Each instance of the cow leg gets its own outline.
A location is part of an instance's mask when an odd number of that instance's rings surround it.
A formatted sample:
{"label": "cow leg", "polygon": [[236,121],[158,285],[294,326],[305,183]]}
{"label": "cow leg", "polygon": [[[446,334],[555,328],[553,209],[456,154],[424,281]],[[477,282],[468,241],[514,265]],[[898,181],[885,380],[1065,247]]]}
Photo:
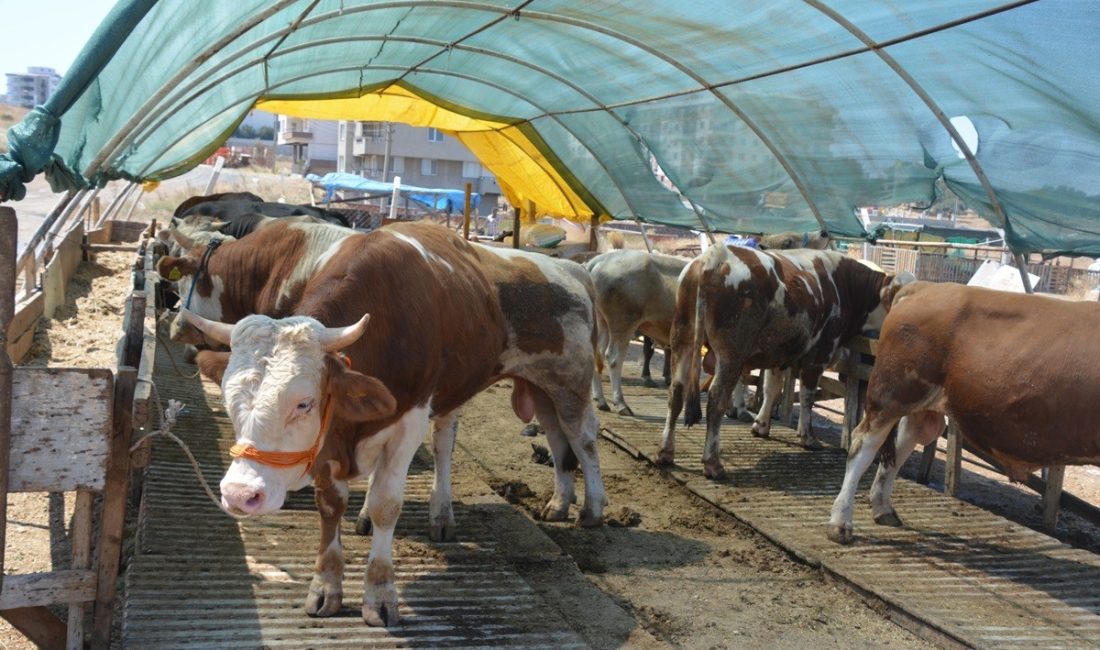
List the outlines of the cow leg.
{"label": "cow leg", "polygon": [[[610,337],[609,336],[609,326],[603,318],[597,312],[597,316],[599,324],[598,331],[598,338],[596,350],[598,354],[606,361]],[[606,400],[602,389],[601,376],[601,372],[599,372],[599,365],[597,362],[596,370],[593,375],[592,382],[592,395],[597,404],[597,408],[602,411],[610,411],[610,408]]]}
{"label": "cow leg", "polygon": [[746,369],[742,374],[738,382],[733,391],[732,402],[726,413],[728,418],[737,420],[746,423],[750,423],[754,421],[754,417],[749,411],[746,404],[747,386],[751,378],[751,372]]}
{"label": "cow leg", "polygon": [[707,416],[707,429],[703,455],[704,474],[708,479],[721,480],[726,479],[726,473],[720,461],[720,428],[730,401],[730,397],[737,377],[739,377],[740,364],[732,364],[724,360],[719,356],[711,389],[708,393]]}
{"label": "cow leg", "polygon": [[647,336],[643,336],[643,363],[641,375],[644,386],[651,388],[656,388],[657,384],[653,381],[650,370],[650,363],[655,351],[655,345],[653,340]]}
{"label": "cow leg", "polygon": [[666,388],[670,386],[671,382],[671,352],[670,348],[666,347],[663,350],[663,371],[662,369],[664,384]]}
{"label": "cow leg", "polygon": [[766,369],[764,373],[763,387],[764,397],[761,407],[755,419],[752,429],[753,436],[766,438],[770,436],[771,418],[774,408],[783,387],[783,372],[779,369]]}
{"label": "cow leg", "polygon": [[814,433],[812,421],[812,410],[814,398],[816,394],[817,385],[823,370],[816,367],[804,368],[800,374],[799,407],[799,416],[798,429],[802,446],[806,449],[816,451],[823,449],[823,445]]}
{"label": "cow leg", "polygon": [[892,489],[899,470],[913,451],[917,443],[925,445],[932,444],[942,434],[944,426],[944,417],[942,413],[931,411],[921,411],[902,418],[899,423],[897,440],[892,464],[880,462],[870,493],[870,497],[874,519],[878,525],[899,526],[903,525],[891,502]]}
{"label": "cow leg", "polygon": [[433,419],[433,429],[432,448],[434,459],[434,477],[429,512],[429,537],[433,542],[456,541],[456,525],[453,513],[452,500],[451,464],[458,423],[458,410]]}
{"label": "cow leg", "polygon": [[831,541],[842,544],[850,543],[853,539],[852,514],[855,494],[861,477],[873,461],[897,419],[879,417],[877,413],[868,412],[853,432],[853,437],[847,458],[846,469],[841,489],[834,502],[830,520],[827,530],[827,536]]}
{"label": "cow leg", "polygon": [[409,411],[393,426],[393,430],[386,441],[372,479],[368,496],[369,511],[373,532],[365,579],[362,609],[362,618],[369,626],[390,626],[396,624],[399,618],[392,554],[394,530],[402,508],[403,494],[409,466],[429,424],[429,413],[426,406]]}
{"label": "cow leg", "polygon": [[536,394],[536,411],[547,432],[547,438],[555,456],[555,494],[544,510],[543,519],[567,519],[569,504],[574,500],[573,473],[578,461],[585,480],[584,504],[577,520],[577,525],[588,528],[601,526],[603,522],[603,511],[607,501],[598,461],[597,434],[598,423],[594,412],[584,400],[579,400],[572,393],[556,392],[550,395],[540,389]]}
{"label": "cow leg", "polygon": [[619,339],[613,337],[607,350],[607,356],[612,394],[612,403],[616,407],[618,415],[633,416],[633,412],[625,402],[622,390],[622,368],[629,345],[629,338]]}
{"label": "cow leg", "polygon": [[321,540],[314,573],[305,604],[306,613],[311,616],[325,617],[334,615],[342,609],[342,583],[345,563],[340,535],[340,523],[348,502],[348,484],[344,481],[338,481],[331,478],[332,464],[326,463],[319,467],[314,480],[315,502],[321,518]]}
{"label": "cow leg", "polygon": [[665,425],[662,434],[662,441],[657,456],[657,464],[662,465],[674,465],[675,449],[675,427],[676,421],[684,407],[684,396],[686,384],[690,380],[691,360],[689,354],[698,354],[698,350],[682,354],[676,351],[672,360],[674,368],[673,380],[669,390]]}

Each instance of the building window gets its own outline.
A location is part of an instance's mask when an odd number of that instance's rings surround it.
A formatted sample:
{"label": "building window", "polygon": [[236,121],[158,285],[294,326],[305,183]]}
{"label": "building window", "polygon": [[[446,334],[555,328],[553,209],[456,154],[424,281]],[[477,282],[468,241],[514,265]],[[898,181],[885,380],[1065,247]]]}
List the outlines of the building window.
{"label": "building window", "polygon": [[404,157],[400,156],[391,156],[389,160],[390,172],[396,174],[404,174]]}
{"label": "building window", "polygon": [[424,176],[434,176],[438,175],[439,161],[434,159],[421,159],[421,174]]}
{"label": "building window", "polygon": [[435,128],[429,127],[427,131],[427,137],[429,142],[444,142],[444,137],[443,133],[439,130]]}
{"label": "building window", "polygon": [[359,124],[361,131],[361,137],[377,139],[382,137],[382,122],[360,122]]}
{"label": "building window", "polygon": [[480,162],[474,161],[472,162],[463,162],[462,169],[462,178],[478,178],[481,174],[481,167]]}

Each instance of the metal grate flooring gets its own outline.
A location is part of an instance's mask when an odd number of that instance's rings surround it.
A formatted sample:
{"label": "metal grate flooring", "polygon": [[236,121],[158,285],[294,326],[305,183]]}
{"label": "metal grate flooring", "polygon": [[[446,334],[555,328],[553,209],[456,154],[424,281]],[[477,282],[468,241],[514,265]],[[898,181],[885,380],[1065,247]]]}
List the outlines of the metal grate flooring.
{"label": "metal grate flooring", "polygon": [[[682,419],[677,431],[677,465],[669,473],[695,494],[764,534],[789,552],[886,604],[887,613],[901,624],[945,645],[965,645],[984,648],[1100,648],[1100,556],[1064,545],[1057,540],[916,483],[899,477],[894,492],[894,504],[905,525],[901,529],[874,525],[867,496],[875,468],[867,471],[855,504],[856,542],[846,547],[827,541],[824,528],[844,474],[846,453],[837,448],[807,453],[798,446],[796,431],[774,424],[771,439],[752,438],[749,426],[727,420],[723,423],[721,457],[730,479],[723,483],[710,482],[702,476],[703,425],[683,429]],[[636,381],[626,379],[625,398],[639,417],[629,418],[601,413],[605,437],[650,462],[655,461],[666,411],[667,389],[646,389]]]}

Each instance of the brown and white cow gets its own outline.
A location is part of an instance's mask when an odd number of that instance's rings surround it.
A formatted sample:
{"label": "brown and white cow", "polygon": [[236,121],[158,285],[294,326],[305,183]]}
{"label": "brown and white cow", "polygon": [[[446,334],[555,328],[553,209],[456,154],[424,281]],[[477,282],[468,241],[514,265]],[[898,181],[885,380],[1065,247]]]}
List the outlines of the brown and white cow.
{"label": "brown and white cow", "polygon": [[[667,348],[669,344],[669,334],[674,313],[678,277],[689,260],[681,258],[635,250],[616,250],[601,254],[589,260],[585,265],[595,287],[600,339],[597,348],[607,362],[612,391],[612,403],[620,415],[634,415],[622,395],[622,370],[630,341],[638,332],[650,338],[658,345]],[[593,376],[592,392],[600,410],[611,410],[603,394],[599,374]]]}
{"label": "brown and white cow", "polygon": [[[292,315],[281,318],[251,315],[232,325],[188,315],[193,324],[215,341],[230,345],[231,352],[200,352],[199,363],[205,374],[219,380],[238,439],[235,457],[221,484],[224,506],[234,514],[257,515],[278,511],[287,493],[313,481],[322,522],[321,552],[306,604],[308,614],[328,617],[341,609],[343,561],[339,524],[348,500],[347,481],[363,473],[372,475],[367,502],[373,533],[363,597],[362,617],[369,625],[392,625],[399,619],[392,561],[392,540],[409,463],[430,425],[434,425],[433,448],[438,463],[450,458],[460,405],[497,379],[513,379],[512,407],[523,421],[538,415],[555,459],[555,492],[542,513],[547,520],[566,519],[574,494],[572,470],[579,458],[585,481],[584,504],[577,522],[584,526],[600,526],[606,500],[597,458],[595,417],[587,392],[593,370],[594,312],[592,292],[565,263],[536,254],[476,246],[438,226],[410,222],[345,239],[302,287]],[[294,264],[292,247],[265,251],[263,236],[276,226],[220,250],[218,255],[249,247],[233,280],[247,287]],[[437,496],[433,490],[432,511],[452,524],[448,475],[445,482],[447,511],[437,513]],[[367,314],[371,315],[369,332],[363,337]]]}
{"label": "brown and white cow", "polygon": [[[896,474],[917,443],[932,444],[943,432],[945,414],[955,420],[966,442],[988,453],[1005,468],[1010,479],[1022,482],[1028,473],[1045,466],[1071,464],[1100,464],[1100,404],[1094,395],[1100,382],[1100,347],[1095,340],[1095,327],[1100,321],[1100,303],[1070,301],[946,283],[917,282],[900,289],[887,311],[868,387],[865,416],[854,431],[842,487],[834,503],[827,536],[837,543],[853,541],[852,511],[858,482],[884,443],[894,451],[881,461],[870,494],[875,523],[900,527],[901,523],[890,500]],[[893,425],[898,424],[896,444],[889,440]]]}
{"label": "brown and white cow", "polygon": [[824,250],[828,248],[831,242],[830,234],[824,230],[819,231],[809,231],[799,232],[791,231],[761,236],[758,243],[760,250],[784,250],[804,248],[809,249]]}
{"label": "brown and white cow", "polygon": [[674,373],[659,460],[666,465],[674,461],[675,421],[686,404],[685,422],[690,426],[701,419],[697,365],[700,346],[705,343],[716,355],[716,372],[708,395],[707,432],[703,458],[707,478],[724,478],[724,470],[719,458],[719,430],[733,387],[746,368],[768,368],[763,405],[753,427],[754,436],[769,436],[771,411],[782,386],[780,369],[795,368],[801,381],[799,431],[803,446],[813,449],[821,446],[812,433],[811,418],[812,397],[822,372],[833,361],[842,343],[866,330],[879,328],[885,313],[880,301],[892,279],[834,251],[800,250],[777,252],[714,245],[686,267],[681,277],[671,335]]}

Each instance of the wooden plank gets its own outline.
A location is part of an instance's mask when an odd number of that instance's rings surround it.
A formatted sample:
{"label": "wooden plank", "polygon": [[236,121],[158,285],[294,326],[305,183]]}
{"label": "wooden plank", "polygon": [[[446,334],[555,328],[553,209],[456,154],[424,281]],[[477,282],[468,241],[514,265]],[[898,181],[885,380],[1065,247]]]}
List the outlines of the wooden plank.
{"label": "wooden plank", "polygon": [[82,256],[82,248],[83,228],[79,224],[75,229],[66,236],[57,247],[54,254],[43,272],[42,281],[42,291],[45,299],[44,310],[44,315],[52,318],[57,308],[64,304],[68,282],[73,276]]}
{"label": "wooden plank", "polygon": [[[72,569],[90,569],[93,506],[93,493],[86,491],[78,491],[76,495],[71,533],[72,543]],[[67,649],[78,650],[84,648],[84,639],[86,607],[84,602],[70,604],[68,614]]]}
{"label": "wooden plank", "polygon": [[50,650],[65,648],[66,635],[65,624],[49,610],[43,606],[32,607],[4,610],[0,611],[0,616],[40,648]]}
{"label": "wooden plank", "polygon": [[133,401],[137,373],[134,367],[123,366],[119,368],[114,393],[114,427],[110,441],[110,451],[106,473],[106,482],[103,491],[100,533],[97,549],[98,556],[96,565],[98,570],[91,643],[92,648],[105,648],[109,646],[113,608],[117,588],[116,581],[119,569],[129,471],[129,449],[133,432],[131,408]]}
{"label": "wooden plank", "polygon": [[517,249],[521,247],[520,241],[521,235],[521,209],[518,207],[513,207],[513,224],[512,247],[513,248]]}
{"label": "wooden plank", "polygon": [[847,342],[846,347],[857,353],[876,355],[879,342],[879,339],[873,339],[863,336],[858,336]]}
{"label": "wooden plank", "polygon": [[15,307],[15,313],[7,328],[9,343],[29,329],[32,333],[39,319],[44,314],[44,296],[39,291],[32,296],[20,301]]}
{"label": "wooden plank", "polygon": [[947,433],[947,448],[945,462],[945,482],[944,493],[950,496],[957,496],[961,469],[961,458],[963,443],[961,433],[954,419],[949,419]]}
{"label": "wooden plank", "polygon": [[856,359],[857,353],[851,353],[847,362],[845,382],[845,403],[841,445],[845,450],[850,449],[852,433],[858,425],[862,415],[862,408],[861,395],[862,383],[858,375],[852,372],[853,367],[859,365]]}
{"label": "wooden plank", "polygon": [[111,398],[113,385],[111,371],[103,369],[19,368],[14,372],[11,454],[20,460],[13,468],[7,483],[9,490],[15,492],[93,490],[102,490],[112,426]]}
{"label": "wooden plank", "polygon": [[828,376],[822,376],[819,380],[818,384],[820,389],[826,393],[829,398],[841,398],[845,397],[847,388],[846,383]]}
{"label": "wooden plank", "polygon": [[1044,528],[1052,534],[1056,530],[1066,466],[1062,465],[1047,468],[1045,489],[1043,495],[1044,512],[1043,516]]}
{"label": "wooden plank", "polygon": [[469,234],[471,214],[472,184],[470,183],[465,183],[464,190],[463,230],[463,238],[469,241]]}
{"label": "wooden plank", "polygon": [[89,253],[106,252],[136,252],[138,249],[135,244],[88,244],[84,247]]}
{"label": "wooden plank", "polygon": [[38,606],[59,603],[87,602],[94,598],[96,587],[96,573],[89,569],[69,569],[55,571],[5,576],[2,592],[0,592],[0,609],[4,610],[16,608]]}
{"label": "wooden plank", "polygon": [[791,421],[791,416],[796,398],[796,378],[793,370],[789,369],[783,372],[783,386],[782,393],[779,405],[780,415],[779,413],[780,422],[785,426],[789,426]]}

